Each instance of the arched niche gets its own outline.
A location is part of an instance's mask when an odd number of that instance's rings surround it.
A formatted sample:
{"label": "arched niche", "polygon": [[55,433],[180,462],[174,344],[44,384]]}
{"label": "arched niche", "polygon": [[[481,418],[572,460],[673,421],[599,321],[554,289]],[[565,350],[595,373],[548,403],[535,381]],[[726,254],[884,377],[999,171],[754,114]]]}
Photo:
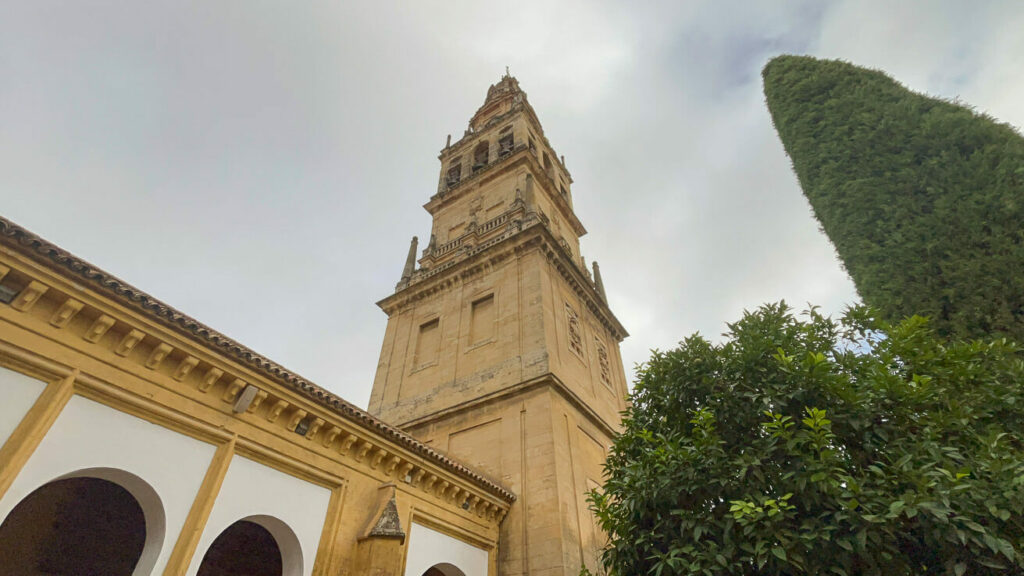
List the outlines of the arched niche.
{"label": "arched niche", "polygon": [[441,531],[414,521],[410,523],[409,533],[407,538],[404,576],[477,576],[487,574],[489,567],[489,551],[470,544]]}
{"label": "arched niche", "polygon": [[66,474],[44,484],[27,495],[15,506],[0,525],[0,576],[32,574],[46,574],[52,576],[139,576],[150,574],[161,550],[165,533],[165,517],[163,505],[155,490],[141,478],[119,469],[89,468]]}
{"label": "arched niche", "polygon": [[466,574],[460,569],[454,565],[449,563],[439,563],[431,567],[423,573],[423,576],[466,576]]}
{"label": "arched niche", "polygon": [[204,554],[196,576],[301,576],[303,572],[303,560],[301,546],[297,537],[289,526],[275,517],[263,515],[253,515],[241,519],[228,526],[213,541]]}
{"label": "arched niche", "polygon": [[489,142],[485,140],[477,144],[478,145],[474,148],[473,157],[473,165],[472,170],[474,173],[483,168],[488,164],[489,160],[490,146]]}

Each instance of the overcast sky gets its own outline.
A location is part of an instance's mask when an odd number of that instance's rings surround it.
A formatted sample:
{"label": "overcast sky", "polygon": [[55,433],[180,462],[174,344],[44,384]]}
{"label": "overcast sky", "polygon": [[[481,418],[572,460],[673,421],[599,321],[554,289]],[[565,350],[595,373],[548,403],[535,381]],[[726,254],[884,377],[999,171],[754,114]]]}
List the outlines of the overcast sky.
{"label": "overcast sky", "polygon": [[184,1],[108,2],[0,1],[0,213],[362,407],[368,399],[387,317],[373,303],[390,294],[399,278],[410,236],[429,236],[430,218],[421,207],[436,190],[439,152],[449,132],[457,139],[507,64],[522,84],[552,143],[574,176],[574,205],[589,234],[583,238],[584,257],[599,260],[611,307],[632,335],[621,345],[628,372],[654,348],[668,349],[695,330],[715,339],[745,310],[781,298],[800,308],[810,301],[835,314],[857,296],[803,197],[764,105],[759,70],[776,53],[805,53],[882,69],[914,90],[961,100],[1016,126],[1024,126],[1024,2],[795,1],[791,2],[384,2]]}

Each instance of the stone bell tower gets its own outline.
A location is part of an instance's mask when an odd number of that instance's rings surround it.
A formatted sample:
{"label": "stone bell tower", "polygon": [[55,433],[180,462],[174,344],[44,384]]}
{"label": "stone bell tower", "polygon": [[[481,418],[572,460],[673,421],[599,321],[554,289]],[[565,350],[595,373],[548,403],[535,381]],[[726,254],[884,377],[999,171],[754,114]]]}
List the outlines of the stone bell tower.
{"label": "stone bell tower", "polygon": [[523,574],[576,576],[582,564],[598,572],[598,549],[605,543],[585,500],[585,492],[600,485],[606,450],[619,426],[627,389],[618,343],[628,335],[608,307],[597,263],[590,274],[580,251],[579,239],[586,231],[574,212],[570,172],[546,139],[539,120],[515,78],[507,75],[488,89],[486,100],[459,141],[447,144],[440,154],[441,170],[437,191],[424,206],[433,218],[430,240],[418,259],[416,238],[395,293],[377,303],[389,317],[368,410],[514,490],[519,498],[502,524],[497,573],[506,576]]}

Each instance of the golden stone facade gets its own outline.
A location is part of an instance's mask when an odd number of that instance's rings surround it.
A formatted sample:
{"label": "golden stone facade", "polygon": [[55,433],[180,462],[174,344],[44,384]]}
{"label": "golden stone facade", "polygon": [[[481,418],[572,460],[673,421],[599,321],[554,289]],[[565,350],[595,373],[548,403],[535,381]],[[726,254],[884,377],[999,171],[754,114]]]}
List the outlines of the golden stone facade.
{"label": "golden stone facade", "polygon": [[600,486],[606,450],[618,428],[627,392],[619,345],[626,332],[607,306],[597,264],[591,277],[580,253],[579,239],[586,231],[573,211],[570,174],[544,136],[542,127],[515,78],[507,76],[489,89],[485,103],[471,119],[464,138],[441,151],[441,175],[438,191],[424,207],[434,218],[429,242],[415,267],[415,238],[397,292],[378,303],[389,318],[368,411],[402,428],[421,441],[469,465],[516,493],[519,498],[502,524],[498,560],[498,574],[576,575],[583,564],[597,572],[597,555],[603,539],[588,508],[584,493]]}
{"label": "golden stone facade", "polygon": [[[435,532],[482,554],[483,573],[496,574],[498,528],[515,496],[501,486],[204,325],[0,217],[0,390],[4,395],[0,417],[0,574],[123,574],[111,568],[127,563],[131,575],[228,575],[234,572],[202,571],[219,527],[213,520],[261,522],[274,532],[284,566],[266,573],[276,576],[341,575],[397,576],[408,572],[407,559],[417,530]],[[120,546],[99,559],[89,533],[106,526],[106,510],[91,525],[79,516],[83,530],[63,545],[84,550],[93,566],[50,572],[34,565],[60,555],[46,546],[63,538],[54,532],[53,509],[67,502],[39,503],[34,497],[71,479],[119,483],[143,509],[145,525],[125,528],[125,539],[141,533],[146,541],[139,555],[123,558]],[[302,505],[301,492],[315,491],[312,508]],[[192,455],[198,466],[165,459]],[[439,571],[447,576],[461,576],[472,571]],[[55,492],[62,497],[74,491],[65,487]],[[295,541],[290,551],[281,532]],[[243,475],[230,482],[236,466]],[[83,408],[95,416],[82,421]],[[297,524],[308,523],[305,535]]]}
{"label": "golden stone facade", "polygon": [[596,263],[590,275],[578,248],[584,229],[572,210],[571,176],[550,145],[517,80],[507,76],[491,88],[463,138],[442,150],[440,187],[425,207],[433,217],[431,240],[416,264],[416,240],[395,293],[378,303],[389,317],[368,412],[362,410],[188,316],[1,217],[0,222],[0,518],[0,575],[203,576],[449,576],[576,575],[582,564],[597,570],[602,536],[588,510],[584,492],[600,486],[605,455],[625,407],[626,385],[618,344],[627,334],[608,308]]}

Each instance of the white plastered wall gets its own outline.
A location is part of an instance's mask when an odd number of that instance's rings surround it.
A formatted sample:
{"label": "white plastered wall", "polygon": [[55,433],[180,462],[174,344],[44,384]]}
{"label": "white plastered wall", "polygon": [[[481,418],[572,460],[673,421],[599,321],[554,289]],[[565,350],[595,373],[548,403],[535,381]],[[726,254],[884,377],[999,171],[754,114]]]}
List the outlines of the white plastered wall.
{"label": "white plastered wall", "polygon": [[[273,534],[281,549],[284,566],[283,576],[309,575],[312,570],[331,494],[328,489],[292,476],[249,459],[236,455],[231,462],[188,571],[189,576],[195,575],[208,548],[222,531],[238,520],[247,519],[262,525]],[[301,559],[301,570],[291,561],[297,554]],[[288,543],[288,528],[296,541]],[[294,550],[297,544],[301,551]]]}
{"label": "white plastered wall", "polygon": [[[69,401],[0,502],[0,523],[25,496],[46,483],[84,469],[110,469],[126,471],[148,484],[160,499],[165,519],[164,536],[151,571],[154,575],[162,572],[216,449],[211,445],[79,396],[75,395]],[[108,479],[118,479],[108,474]]]}
{"label": "white plastered wall", "polygon": [[431,567],[440,564],[451,564],[468,576],[488,576],[488,552],[452,537],[417,523],[413,522],[410,527],[406,563],[405,576],[420,576]]}
{"label": "white plastered wall", "polygon": [[28,411],[45,388],[46,383],[14,371],[4,368],[0,368],[0,447],[5,443]]}

